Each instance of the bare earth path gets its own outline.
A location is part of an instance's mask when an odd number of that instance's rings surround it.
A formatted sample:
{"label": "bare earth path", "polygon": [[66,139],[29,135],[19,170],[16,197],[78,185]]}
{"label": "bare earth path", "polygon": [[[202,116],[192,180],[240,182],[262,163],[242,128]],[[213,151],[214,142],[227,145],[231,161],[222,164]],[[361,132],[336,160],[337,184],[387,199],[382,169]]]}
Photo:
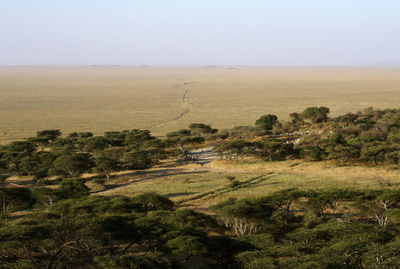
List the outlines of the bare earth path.
{"label": "bare earth path", "polygon": [[127,179],[127,182],[122,182],[118,184],[110,185],[107,189],[98,191],[92,193],[103,193],[118,188],[128,187],[129,186],[147,181],[158,178],[170,176],[185,175],[197,175],[195,174],[214,172],[221,173],[225,173],[246,172],[232,169],[213,168],[209,164],[219,158],[213,151],[211,147],[208,147],[192,151],[192,154],[195,159],[194,163],[185,165],[180,165],[168,163],[162,164],[155,168],[147,170],[140,171],[136,171],[124,173],[118,173],[118,177]]}
{"label": "bare earth path", "polygon": [[[334,188],[376,189],[387,188],[398,188],[400,184],[400,173],[396,170],[379,167],[362,167],[354,166],[340,167],[328,162],[306,162],[302,160],[293,160],[278,162],[264,162],[260,160],[252,159],[233,161],[220,160],[216,154],[209,147],[191,151],[195,160],[189,164],[181,165],[172,160],[166,161],[151,169],[140,171],[126,171],[115,174],[115,179],[108,183],[105,189],[99,189],[91,193],[110,196],[119,195],[130,196],[145,192],[155,192],[168,197],[177,204],[187,206],[206,211],[209,206],[225,200],[232,197],[237,198],[261,196],[271,192],[290,188],[309,189]],[[227,175],[231,176],[240,184],[232,186]]]}
{"label": "bare earth path", "polygon": [[191,112],[191,109],[194,104],[189,102],[188,100],[190,96],[191,90],[191,89],[187,87],[193,83],[191,82],[184,82],[184,83],[176,85],[175,86],[176,88],[180,88],[184,89],[184,92],[182,96],[182,105],[183,109],[181,113],[178,116],[168,120],[151,125],[146,127],[147,128],[159,127],[171,122],[176,121],[182,118],[187,114]]}

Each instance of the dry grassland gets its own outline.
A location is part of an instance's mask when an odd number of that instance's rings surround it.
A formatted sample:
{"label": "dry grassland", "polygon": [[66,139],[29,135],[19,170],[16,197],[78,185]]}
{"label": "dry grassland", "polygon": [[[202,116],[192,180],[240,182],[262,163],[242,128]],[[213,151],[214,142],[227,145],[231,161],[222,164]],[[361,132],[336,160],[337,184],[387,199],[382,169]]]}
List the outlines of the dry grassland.
{"label": "dry grassland", "polygon": [[[157,167],[147,171],[137,172],[124,176],[120,174],[118,180],[110,183],[108,189],[96,193],[102,195],[123,195],[130,196],[144,192],[154,191],[160,194],[165,195],[178,204],[206,211],[208,207],[232,197],[238,198],[253,197],[259,197],[275,191],[291,188],[297,188],[305,190],[314,189],[344,188],[367,189],[398,188],[400,184],[400,175],[398,170],[392,170],[380,167],[357,167],[353,166],[343,167],[338,167],[328,162],[306,162],[297,160],[280,162],[263,162],[258,160],[234,162],[217,160],[205,166],[192,164],[173,168],[169,167]],[[234,188],[230,187],[230,183],[226,176],[233,176],[242,184]],[[93,189],[97,186],[89,186]]]}
{"label": "dry grassland", "polygon": [[370,106],[378,108],[397,108],[400,101],[400,69],[392,68],[280,68],[254,67],[145,67],[96,66],[92,67],[0,67],[0,143],[31,136],[38,130],[50,128],[60,129],[65,133],[76,131],[91,131],[101,135],[104,131],[140,128],[149,128],[155,135],[163,135],[167,132],[185,127],[192,122],[202,122],[210,124],[217,128],[228,128],[238,125],[250,125],[262,114],[275,113],[282,119],[287,119],[288,114],[295,111],[302,111],[305,107],[322,105],[330,107],[333,115],[361,109]]}

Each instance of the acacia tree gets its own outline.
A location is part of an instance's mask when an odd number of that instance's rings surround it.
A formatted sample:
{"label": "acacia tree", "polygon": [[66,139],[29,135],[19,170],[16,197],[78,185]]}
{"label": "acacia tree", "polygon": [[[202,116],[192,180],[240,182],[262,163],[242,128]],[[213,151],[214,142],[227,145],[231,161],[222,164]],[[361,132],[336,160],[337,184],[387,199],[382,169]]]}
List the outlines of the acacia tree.
{"label": "acacia tree", "polygon": [[300,115],[302,119],[306,119],[310,120],[314,123],[318,123],[322,122],[327,121],[329,112],[331,111],[328,109],[330,108],[321,106],[322,107],[309,107],[304,110]]}
{"label": "acacia tree", "polygon": [[171,249],[173,254],[181,256],[180,262],[181,266],[184,266],[191,256],[205,254],[209,251],[207,246],[207,242],[202,238],[198,236],[188,235],[182,235],[170,240],[166,244],[167,247]]}
{"label": "acacia tree", "polygon": [[201,123],[192,123],[188,126],[191,131],[193,135],[197,136],[211,134],[218,132],[218,129],[214,129],[210,126],[212,125],[208,125]]}
{"label": "acacia tree", "polygon": [[271,114],[267,114],[260,117],[255,123],[255,125],[260,127],[266,130],[272,130],[273,126],[278,122],[278,117],[275,115]]}
{"label": "acacia tree", "polygon": [[90,189],[84,184],[84,180],[79,178],[70,178],[66,179],[63,179],[58,190],[61,197],[64,198],[78,198],[82,197],[87,196],[89,195],[89,191]]}
{"label": "acacia tree", "polygon": [[38,131],[37,134],[37,138],[43,138],[49,140],[54,140],[61,136],[61,131],[59,130],[45,130],[41,131]]}
{"label": "acacia tree", "polygon": [[118,166],[118,162],[115,160],[111,158],[103,157],[105,156],[101,156],[95,159],[95,170],[105,175],[108,181],[110,178],[110,176],[111,172],[116,170]]}
{"label": "acacia tree", "polygon": [[93,162],[88,154],[80,153],[73,153],[71,154],[62,155],[55,160],[52,167],[51,172],[52,174],[57,175],[73,177],[77,177],[83,173],[89,171],[89,169],[93,167],[94,163]]}
{"label": "acacia tree", "polygon": [[226,227],[230,227],[236,234],[238,236],[251,235],[249,234],[257,233],[262,227],[265,221],[273,214],[274,208],[260,200],[252,199],[244,199],[238,200],[234,199],[230,199],[213,207],[213,208],[218,214],[222,219]]}
{"label": "acacia tree", "polygon": [[152,167],[154,163],[154,162],[150,155],[149,155],[147,151],[143,150],[135,150],[130,152],[124,153],[122,158],[123,166],[127,169],[132,169],[136,170],[137,169],[147,169]]}
{"label": "acacia tree", "polygon": [[0,216],[7,221],[11,213],[16,210],[22,210],[31,207],[34,201],[29,190],[24,188],[0,188]]}
{"label": "acacia tree", "polygon": [[95,158],[98,153],[109,147],[110,143],[108,139],[104,137],[99,137],[101,136],[97,137],[92,137],[88,138],[83,147],[83,151],[91,153]]}
{"label": "acacia tree", "polygon": [[31,137],[33,138],[29,138],[28,141],[35,145],[38,148],[42,151],[48,146],[49,146],[49,139],[45,137]]}
{"label": "acacia tree", "polygon": [[25,156],[18,161],[19,170],[25,173],[29,176],[34,173],[35,173],[40,163],[40,159],[35,155],[31,155],[33,156],[27,155],[29,156]]}
{"label": "acacia tree", "polygon": [[371,218],[375,219],[379,226],[380,227],[385,228],[388,224],[390,220],[389,215],[390,210],[396,206],[400,201],[400,192],[395,190],[385,190],[379,195],[377,195],[376,199],[368,202],[364,203],[364,208],[368,214]]}
{"label": "acacia tree", "polygon": [[172,147],[176,147],[178,149],[179,153],[179,154],[185,162],[191,160],[192,156],[190,152],[190,146],[203,143],[206,140],[202,137],[196,136],[192,136],[190,130],[189,130],[184,129],[179,131],[171,133],[168,133],[167,136],[166,144]]}
{"label": "acacia tree", "polygon": [[57,199],[60,195],[60,191],[57,189],[42,187],[37,187],[32,190],[32,191],[36,201],[47,206],[52,206]]}

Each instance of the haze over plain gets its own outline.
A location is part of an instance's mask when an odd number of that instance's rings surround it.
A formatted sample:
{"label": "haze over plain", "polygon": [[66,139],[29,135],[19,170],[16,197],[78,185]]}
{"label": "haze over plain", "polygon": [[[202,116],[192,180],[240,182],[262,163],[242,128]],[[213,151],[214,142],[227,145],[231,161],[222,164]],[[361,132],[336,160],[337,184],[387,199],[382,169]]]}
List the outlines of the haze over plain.
{"label": "haze over plain", "polygon": [[379,1],[370,0],[330,1],[304,0],[265,1],[257,0],[188,1],[178,0],[163,1],[159,0],[139,1],[78,0],[64,1],[40,0],[34,1],[22,0],[20,1],[3,1],[0,10],[1,23],[0,28],[0,65],[61,65],[120,64],[129,65],[152,64],[185,65],[265,65],[269,66],[282,65],[288,66],[321,65],[357,66],[378,63],[393,63],[400,61],[399,49],[400,41],[400,2],[395,0]]}
{"label": "haze over plain", "polygon": [[[0,25],[0,108],[0,140],[4,142],[32,135],[39,129],[58,128],[64,131],[93,131],[100,134],[104,131],[138,128],[148,128],[158,135],[186,126],[192,122],[205,122],[221,128],[250,124],[263,113],[274,113],[285,120],[288,114],[312,105],[328,105],[334,115],[371,106],[382,108],[398,106],[400,88],[398,62],[400,58],[400,2],[392,0],[382,2],[366,0],[320,2],[315,0],[295,1],[178,1],[108,1],[104,0],[72,1],[39,0],[35,1],[5,1],[0,10],[2,21]],[[376,66],[392,67],[377,69]],[[264,66],[282,66],[274,68]]]}

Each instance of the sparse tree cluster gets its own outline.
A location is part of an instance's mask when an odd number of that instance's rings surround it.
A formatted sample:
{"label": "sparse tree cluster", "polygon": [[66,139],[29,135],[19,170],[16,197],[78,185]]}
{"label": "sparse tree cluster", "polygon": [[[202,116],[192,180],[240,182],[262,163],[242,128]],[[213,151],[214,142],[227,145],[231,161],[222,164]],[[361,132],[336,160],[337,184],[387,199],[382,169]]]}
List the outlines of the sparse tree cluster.
{"label": "sparse tree cluster", "polygon": [[[188,128],[169,133],[163,138],[155,138],[148,130],[112,131],[98,137],[89,132],[73,133],[65,136],[58,130],[38,131],[36,136],[20,141],[15,141],[0,147],[0,254],[0,268],[285,268],[400,268],[400,191],[396,189],[366,190],[337,189],[315,190],[288,189],[262,196],[227,200],[210,207],[214,214],[208,215],[186,208],[180,208],[168,198],[154,193],[143,193],[130,197],[106,197],[93,195],[85,178],[92,176],[113,182],[113,173],[122,170],[150,169],[165,159],[187,162],[193,161],[192,149],[211,145],[221,158],[235,160],[251,157],[269,161],[282,161],[290,159],[303,159],[309,161],[333,161],[340,165],[384,165],[388,168],[397,168],[400,164],[400,109],[375,110],[371,108],[329,119],[328,107],[310,107],[299,113],[292,113],[288,122],[279,121],[277,116],[270,113],[259,118],[253,126],[241,126],[219,131],[204,123],[191,123]],[[233,176],[227,176],[230,185],[219,192],[234,191],[246,187],[246,182],[240,181]],[[34,182],[28,185],[8,184],[11,176],[28,178]],[[17,212],[24,212],[22,217],[16,217]]]}

